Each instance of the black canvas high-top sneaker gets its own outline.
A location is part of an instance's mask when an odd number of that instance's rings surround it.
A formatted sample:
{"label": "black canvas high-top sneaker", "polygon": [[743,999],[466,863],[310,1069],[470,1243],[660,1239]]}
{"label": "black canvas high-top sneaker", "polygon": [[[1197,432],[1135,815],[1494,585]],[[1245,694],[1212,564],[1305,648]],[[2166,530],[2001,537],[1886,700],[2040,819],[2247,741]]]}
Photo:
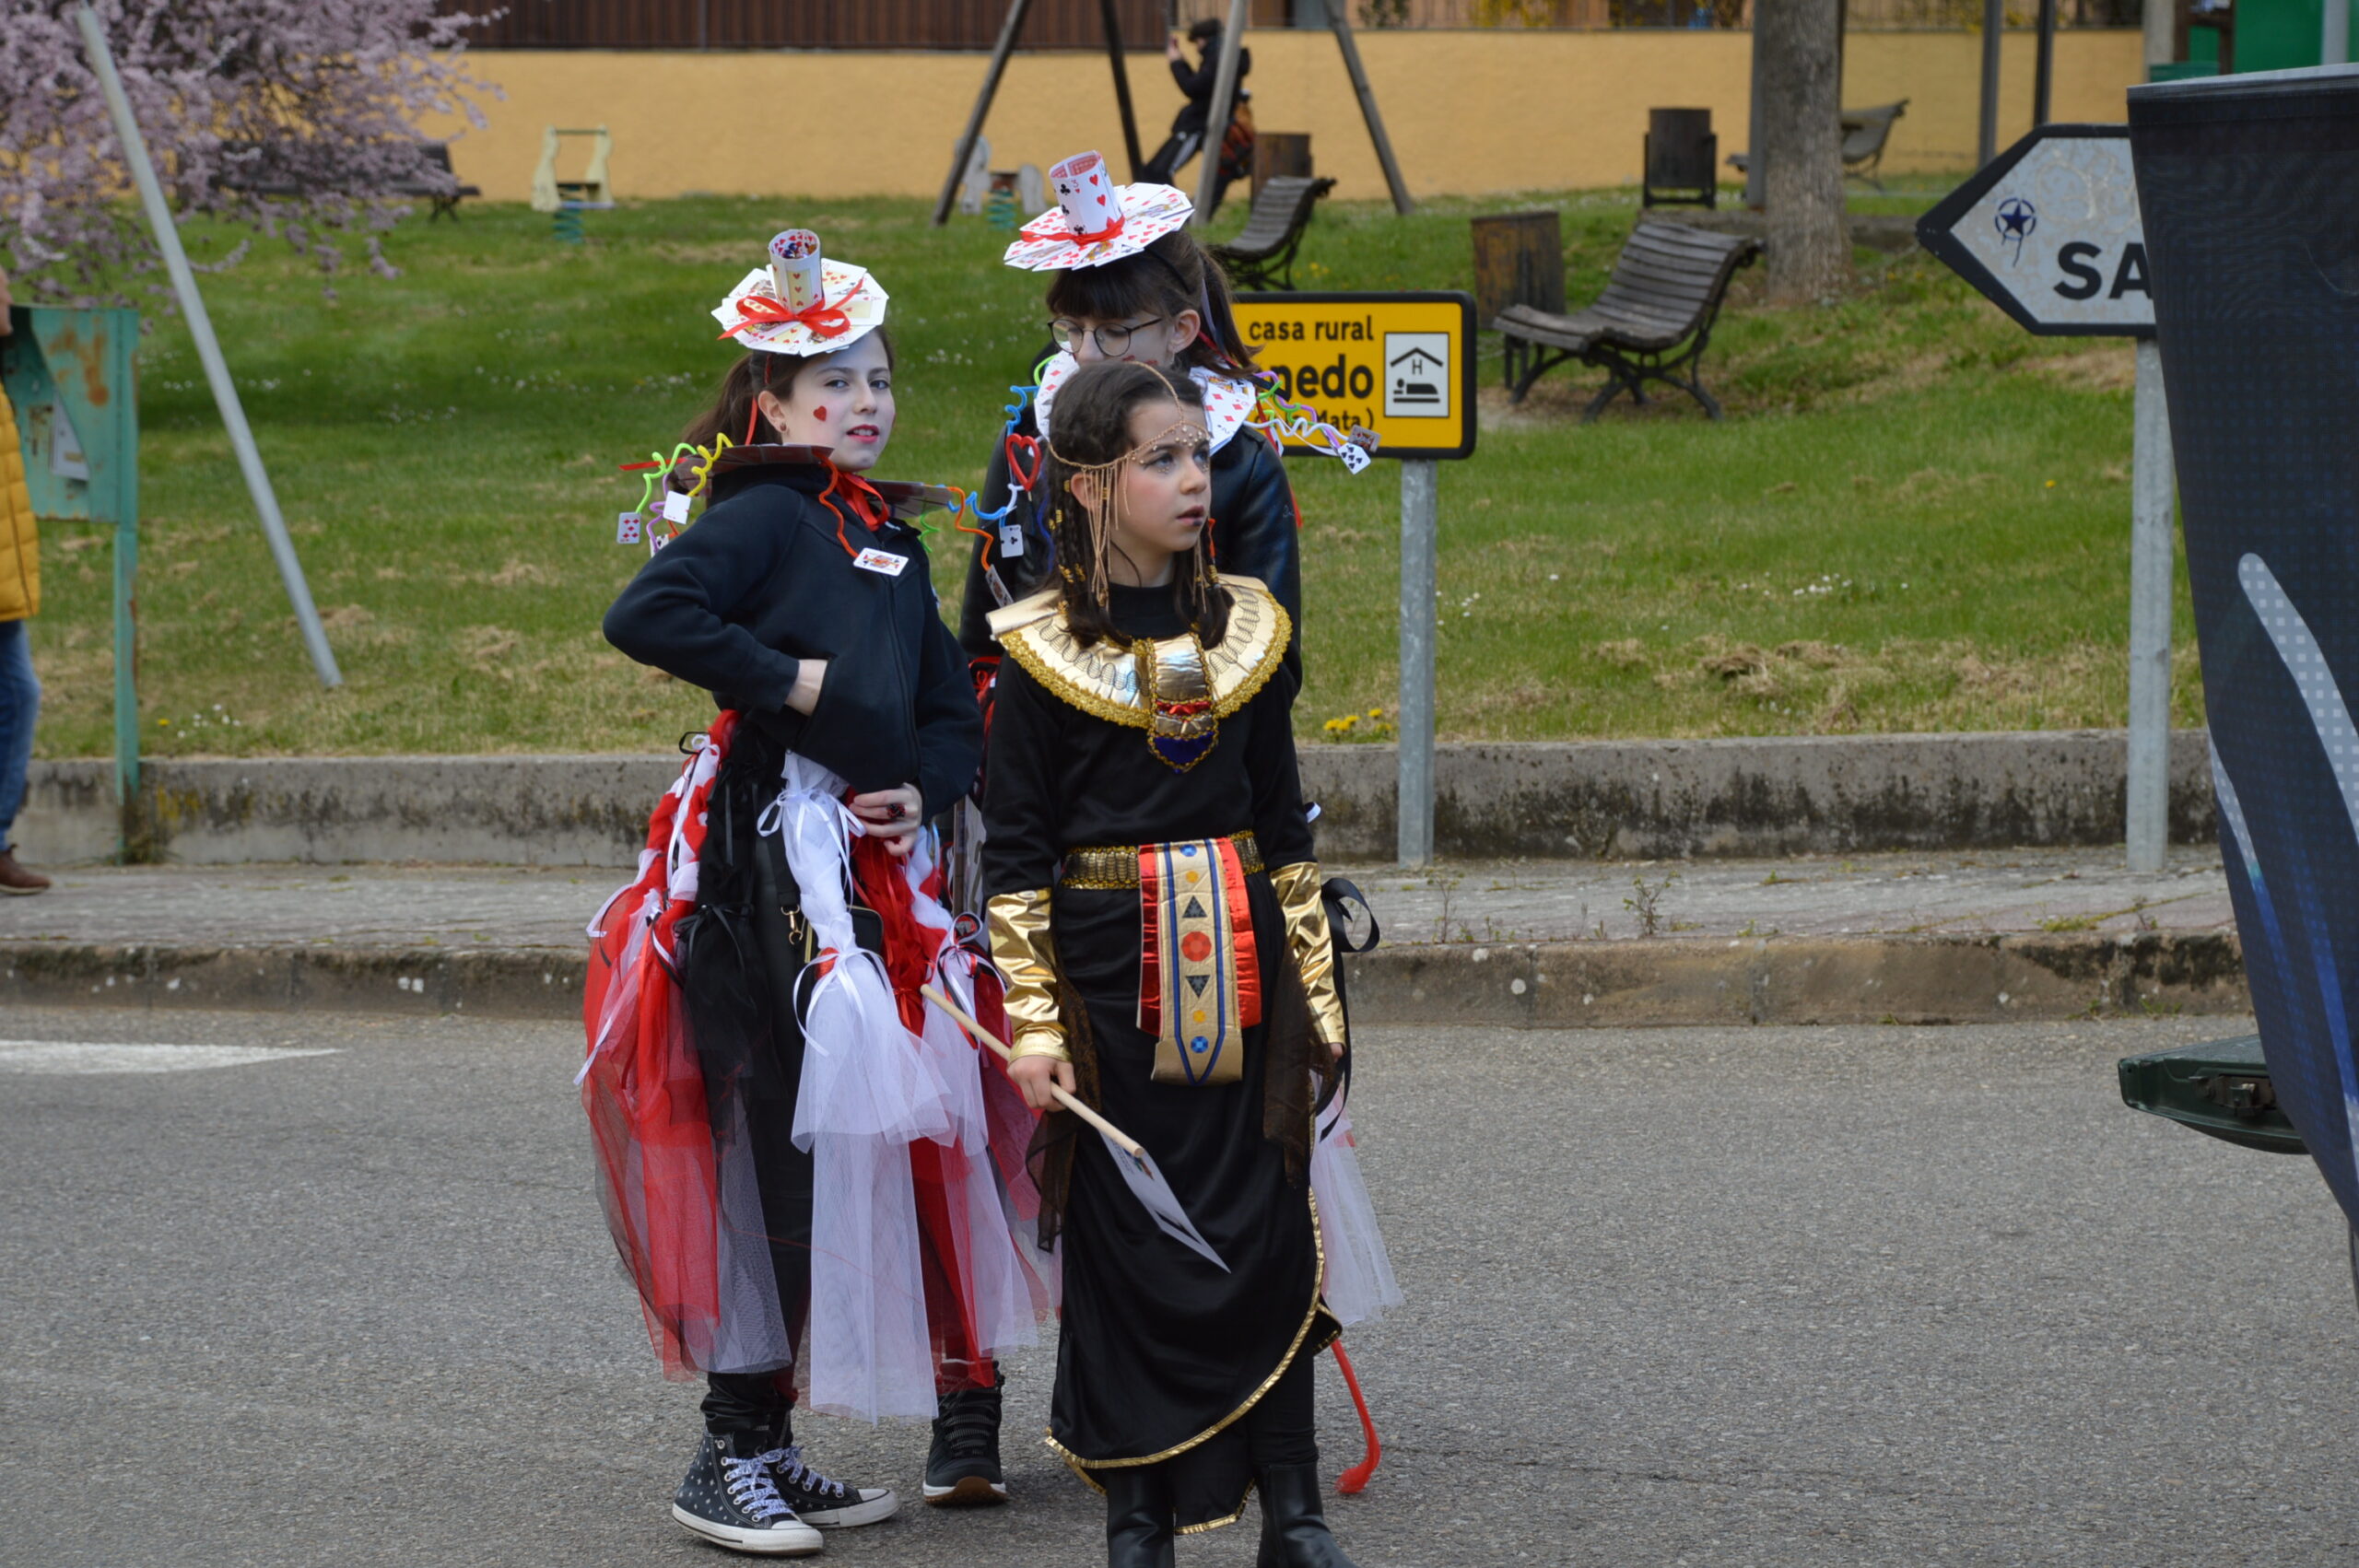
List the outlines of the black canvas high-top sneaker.
{"label": "black canvas high-top sneaker", "polygon": [[671,1514],[682,1526],[709,1541],[744,1553],[782,1556],[810,1555],[824,1550],[824,1538],[781,1497],[762,1449],[762,1434],[739,1433],[723,1439],[708,1433],[675,1498]]}
{"label": "black canvas high-top sneaker", "polygon": [[990,1505],[1007,1502],[998,1443],[1002,1422],[1004,1376],[1001,1372],[991,1388],[955,1390],[941,1396],[923,1484],[924,1501],[935,1506]]}
{"label": "black canvas high-top sneaker", "polygon": [[804,1462],[800,1445],[789,1445],[760,1455],[781,1498],[804,1524],[824,1529],[858,1527],[880,1522],[898,1512],[898,1495],[889,1488],[857,1488],[827,1478]]}

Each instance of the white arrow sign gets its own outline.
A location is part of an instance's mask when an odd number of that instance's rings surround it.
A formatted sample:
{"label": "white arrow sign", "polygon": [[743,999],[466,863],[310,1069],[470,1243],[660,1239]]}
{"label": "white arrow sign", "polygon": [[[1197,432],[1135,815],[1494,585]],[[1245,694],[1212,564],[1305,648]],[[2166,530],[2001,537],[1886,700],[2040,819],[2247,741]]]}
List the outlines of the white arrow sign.
{"label": "white arrow sign", "polygon": [[2152,291],[2127,130],[2119,125],[2049,124],[2015,144],[1919,220],[1919,242],[2032,332],[2050,335],[2151,335],[2154,323]]}

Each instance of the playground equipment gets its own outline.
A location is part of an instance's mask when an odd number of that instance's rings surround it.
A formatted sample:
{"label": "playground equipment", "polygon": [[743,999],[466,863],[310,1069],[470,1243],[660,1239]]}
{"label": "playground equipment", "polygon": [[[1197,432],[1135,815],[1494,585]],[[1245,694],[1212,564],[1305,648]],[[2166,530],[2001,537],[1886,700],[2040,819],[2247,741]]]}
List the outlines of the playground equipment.
{"label": "playground equipment", "polygon": [[[581,243],[584,238],[581,213],[590,210],[608,210],[614,206],[608,173],[612,139],[607,127],[602,124],[592,128],[545,127],[541,156],[533,179],[530,200],[532,209],[552,215],[554,237],[563,242]],[[582,177],[577,180],[562,181],[557,178],[557,166],[561,139],[567,137],[593,137],[591,158]]]}
{"label": "playground equipment", "polygon": [[[1034,0],[1012,0],[970,116],[959,140],[931,221],[935,228],[945,224],[963,181],[980,195],[969,171],[977,167],[975,150],[1009,59],[1016,46]],[[1330,2],[1324,8],[1329,27],[1335,37],[1397,212],[1404,216],[1414,210],[1359,55],[1345,4]],[[1252,8],[1251,0],[1230,0],[1207,124],[1226,127],[1237,104],[1238,62]],[[1144,162],[1127,73],[1123,41],[1115,0],[1101,0],[1099,6],[1132,180],[1136,181]],[[1219,164],[1219,136],[1213,135],[1203,157],[1193,223],[1207,222]]]}

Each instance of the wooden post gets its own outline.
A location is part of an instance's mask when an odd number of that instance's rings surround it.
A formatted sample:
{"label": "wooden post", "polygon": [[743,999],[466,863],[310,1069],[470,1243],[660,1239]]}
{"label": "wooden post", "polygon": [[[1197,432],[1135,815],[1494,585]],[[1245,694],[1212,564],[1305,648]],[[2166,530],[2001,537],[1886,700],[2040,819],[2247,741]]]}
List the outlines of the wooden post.
{"label": "wooden post", "polygon": [[1509,306],[1523,304],[1555,314],[1565,313],[1566,293],[1560,213],[1552,209],[1474,216],[1472,221],[1477,328],[1485,328]]}
{"label": "wooden post", "polygon": [[1383,170],[1397,215],[1407,216],[1414,209],[1387,135],[1374,95],[1359,56],[1347,12],[1348,0],[1328,0],[1326,11],[1331,29],[1335,36],[1366,123]]}
{"label": "wooden post", "polygon": [[1143,158],[1126,64],[1125,48],[1118,9],[1118,0],[1100,0],[1100,10],[1122,130],[1131,181],[1140,180]]}
{"label": "wooden post", "polygon": [[1231,0],[1228,19],[1223,29],[1214,92],[1203,138],[1198,190],[1190,226],[1201,228],[1210,222],[1212,206],[1218,189],[1219,168],[1226,133],[1235,111],[1238,69],[1238,58],[1250,16],[1250,0]]}
{"label": "wooden post", "polygon": [[1251,178],[1252,190],[1257,195],[1264,181],[1272,178],[1287,177],[1311,178],[1314,174],[1309,134],[1257,131]]}
{"label": "wooden post", "polygon": [[983,84],[957,146],[931,221],[933,227],[945,227],[957,193],[957,186],[986,119],[1008,60],[1018,39],[1032,0],[1011,0]]}

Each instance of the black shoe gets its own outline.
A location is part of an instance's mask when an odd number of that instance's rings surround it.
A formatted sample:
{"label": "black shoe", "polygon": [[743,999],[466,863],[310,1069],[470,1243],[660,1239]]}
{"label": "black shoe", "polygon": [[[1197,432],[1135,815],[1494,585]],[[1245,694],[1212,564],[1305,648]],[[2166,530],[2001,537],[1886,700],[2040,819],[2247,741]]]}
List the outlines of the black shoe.
{"label": "black shoe", "polygon": [[1106,1469],[1095,1472],[1107,1492],[1107,1531],[1109,1568],[1174,1568],[1174,1504],[1167,1467],[1158,1464]]}
{"label": "black shoe", "polygon": [[1263,1467],[1256,1471],[1263,1523],[1256,1568],[1354,1568],[1325,1524],[1316,1464]]}
{"label": "black shoe", "polygon": [[898,1496],[889,1488],[857,1488],[829,1479],[804,1463],[800,1445],[790,1445],[760,1455],[780,1494],[804,1524],[824,1528],[850,1527],[878,1523],[898,1512]]}
{"label": "black shoe", "polygon": [[991,1388],[959,1389],[941,1396],[923,1483],[923,1500],[938,1507],[1002,1504],[1008,1499],[999,1450],[1004,1375],[1001,1373]]}
{"label": "black shoe", "polygon": [[676,1521],[701,1538],[732,1550],[751,1554],[788,1556],[809,1555],[823,1550],[824,1541],[816,1529],[802,1520],[780,1494],[764,1455],[756,1452],[763,1441],[758,1434],[740,1434],[725,1439],[707,1433],[675,1498],[671,1513]]}

